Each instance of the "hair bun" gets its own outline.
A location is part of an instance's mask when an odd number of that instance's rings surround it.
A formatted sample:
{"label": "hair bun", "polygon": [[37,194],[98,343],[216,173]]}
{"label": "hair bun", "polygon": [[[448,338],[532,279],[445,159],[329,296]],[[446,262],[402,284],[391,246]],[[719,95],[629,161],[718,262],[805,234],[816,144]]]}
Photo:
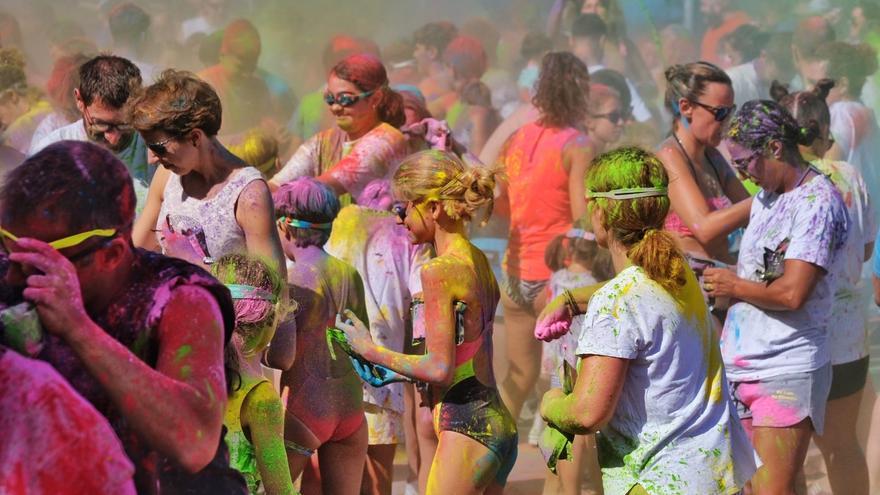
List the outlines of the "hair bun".
{"label": "hair bun", "polygon": [[777,102],[781,102],[783,98],[784,98],[790,94],[789,85],[780,82],[774,79],[771,84],[770,90],[769,92],[772,99]]}
{"label": "hair bun", "polygon": [[816,83],[812,91],[817,97],[824,101],[827,97],[831,90],[835,85],[835,80],[828,78],[823,78]]}
{"label": "hair bun", "polygon": [[798,128],[797,144],[804,146],[811,146],[815,140],[819,137],[821,131],[818,122],[815,120],[811,120],[804,126]]}

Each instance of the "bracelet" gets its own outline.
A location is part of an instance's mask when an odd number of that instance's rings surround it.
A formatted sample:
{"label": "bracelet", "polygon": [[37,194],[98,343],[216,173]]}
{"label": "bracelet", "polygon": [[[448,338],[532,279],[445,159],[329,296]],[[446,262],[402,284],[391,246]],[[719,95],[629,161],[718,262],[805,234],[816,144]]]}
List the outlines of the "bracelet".
{"label": "bracelet", "polygon": [[568,308],[572,316],[580,315],[579,307],[571,291],[567,289],[563,291],[563,295],[565,299],[565,304]]}

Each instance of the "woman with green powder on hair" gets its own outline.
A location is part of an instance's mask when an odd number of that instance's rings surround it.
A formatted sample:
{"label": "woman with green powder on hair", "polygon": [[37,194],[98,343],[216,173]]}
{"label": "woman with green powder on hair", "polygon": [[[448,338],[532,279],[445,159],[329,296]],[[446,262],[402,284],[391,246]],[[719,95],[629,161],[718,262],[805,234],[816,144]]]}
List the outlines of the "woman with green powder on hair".
{"label": "woman with green powder on hair", "polygon": [[[570,395],[553,388],[542,399],[541,414],[552,427],[570,434],[600,433],[597,438],[605,494],[736,494],[755,471],[752,451],[730,403],[717,337],[697,280],[671,235],[661,230],[670,205],[667,193],[668,179],[661,162],[652,154],[637,148],[622,148],[597,157],[587,175],[588,214],[599,245],[610,250],[617,276],[594,293],[585,314],[576,352],[579,357],[577,380]],[[571,313],[581,313],[574,297],[568,297]]]}

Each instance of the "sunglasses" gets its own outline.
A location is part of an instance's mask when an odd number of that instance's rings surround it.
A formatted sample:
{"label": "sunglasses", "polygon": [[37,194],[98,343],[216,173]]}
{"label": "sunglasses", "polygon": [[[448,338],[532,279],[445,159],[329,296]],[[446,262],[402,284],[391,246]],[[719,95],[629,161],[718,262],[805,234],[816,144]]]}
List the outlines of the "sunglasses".
{"label": "sunglasses", "polygon": [[763,151],[758,150],[752,153],[746,157],[734,159],[731,160],[733,167],[740,176],[741,179],[746,179],[753,178],[753,175],[748,170],[750,166],[756,158],[762,155]]}
{"label": "sunglasses", "polygon": [[[107,242],[117,235],[117,229],[95,229],[93,230],[73,235],[49,242],[48,245],[57,250],[78,246],[87,240],[96,237],[100,237],[105,238]],[[107,243],[97,243],[94,247],[72,255],[65,256],[69,261],[74,262],[99,249]],[[0,236],[7,238],[15,242],[19,241],[19,237],[0,227]],[[4,250],[8,252],[2,242],[0,242]]]}
{"label": "sunglasses", "polygon": [[606,119],[611,123],[615,125],[621,124],[628,120],[629,115],[622,111],[618,110],[604,114],[591,114],[591,117],[598,119]]}
{"label": "sunglasses", "polygon": [[405,221],[407,215],[406,211],[407,207],[407,203],[397,203],[392,206],[392,212],[395,213],[402,222]]}
{"label": "sunglasses", "polygon": [[166,145],[175,138],[170,137],[158,142],[146,144],[147,148],[155,155],[159,157],[165,156],[168,152]]}
{"label": "sunglasses", "polygon": [[702,103],[694,100],[690,100],[690,102],[699,106],[713,114],[715,121],[720,122],[724,121],[736,111],[737,105],[735,104],[729,107],[717,107]]}
{"label": "sunglasses", "polygon": [[337,104],[344,108],[350,107],[362,99],[371,96],[376,90],[372,90],[355,95],[344,93],[335,96],[329,92],[324,94],[324,100],[327,105],[330,106]]}

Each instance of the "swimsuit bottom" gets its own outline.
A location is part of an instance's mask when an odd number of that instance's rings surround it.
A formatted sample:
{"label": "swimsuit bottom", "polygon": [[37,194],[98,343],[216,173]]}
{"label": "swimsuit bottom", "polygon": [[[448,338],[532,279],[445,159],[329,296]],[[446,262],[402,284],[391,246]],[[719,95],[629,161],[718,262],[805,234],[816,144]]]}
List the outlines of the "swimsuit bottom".
{"label": "swimsuit bottom", "polygon": [[464,435],[481,443],[497,456],[501,464],[496,477],[497,482],[503,486],[512,469],[517,456],[518,433],[512,416],[502,401],[496,388],[484,385],[474,375],[454,384],[446,393],[434,411],[434,426],[436,432],[451,431]]}

